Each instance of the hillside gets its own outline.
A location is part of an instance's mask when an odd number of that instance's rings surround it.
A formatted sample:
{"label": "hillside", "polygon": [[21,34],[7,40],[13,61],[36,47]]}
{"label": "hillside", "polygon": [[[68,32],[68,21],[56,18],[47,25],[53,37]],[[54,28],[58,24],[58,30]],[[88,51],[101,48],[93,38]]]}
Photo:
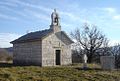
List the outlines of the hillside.
{"label": "hillside", "polygon": [[10,48],[4,48],[8,53],[8,54],[12,56],[13,54],[13,47],[8,47]]}
{"label": "hillside", "polygon": [[13,52],[12,48],[0,48],[0,62],[12,60]]}
{"label": "hillside", "polygon": [[91,69],[85,71],[81,69],[83,67],[80,65],[64,66],[51,67],[47,67],[31,66],[11,66],[13,65],[3,66],[3,64],[0,68],[0,81],[120,81],[120,70],[110,71],[105,71],[101,70],[99,66],[89,64],[89,66]]}

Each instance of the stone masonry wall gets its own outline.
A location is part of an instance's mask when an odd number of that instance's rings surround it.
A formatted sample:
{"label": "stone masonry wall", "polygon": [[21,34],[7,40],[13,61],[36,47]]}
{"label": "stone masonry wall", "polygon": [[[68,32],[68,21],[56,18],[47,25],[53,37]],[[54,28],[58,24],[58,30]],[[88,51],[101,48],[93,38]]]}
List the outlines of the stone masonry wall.
{"label": "stone masonry wall", "polygon": [[61,65],[73,64],[72,63],[72,59],[70,46],[69,45],[67,46],[62,47],[62,51],[61,49],[62,53],[61,60]]}
{"label": "stone masonry wall", "polygon": [[55,50],[61,50],[61,65],[65,65],[73,63],[72,62],[71,58],[72,60],[71,55],[71,50],[69,45],[67,45],[64,43],[59,39],[58,38],[54,33],[50,35],[49,36],[42,40],[42,66],[55,66],[56,64],[56,57]]}
{"label": "stone masonry wall", "polygon": [[42,48],[41,45],[41,41],[38,41],[34,42],[30,42],[24,43],[14,44],[14,46],[12,47],[14,47],[13,62],[14,64],[21,65],[41,65],[41,59],[42,61],[41,56],[42,49],[41,51]]}
{"label": "stone masonry wall", "polygon": [[58,42],[57,38],[56,40],[54,34],[52,34],[50,35],[44,39],[42,41],[42,66],[54,66],[55,64],[55,50],[53,46],[56,46],[54,45]]}

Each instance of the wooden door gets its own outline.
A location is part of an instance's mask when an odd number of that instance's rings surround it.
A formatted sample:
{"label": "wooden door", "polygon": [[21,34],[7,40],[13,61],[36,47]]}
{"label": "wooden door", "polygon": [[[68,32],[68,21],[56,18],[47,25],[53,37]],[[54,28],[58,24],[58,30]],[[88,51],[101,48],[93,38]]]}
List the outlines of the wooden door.
{"label": "wooden door", "polygon": [[61,56],[60,52],[61,54],[60,50],[56,50],[56,65],[60,65],[60,54]]}

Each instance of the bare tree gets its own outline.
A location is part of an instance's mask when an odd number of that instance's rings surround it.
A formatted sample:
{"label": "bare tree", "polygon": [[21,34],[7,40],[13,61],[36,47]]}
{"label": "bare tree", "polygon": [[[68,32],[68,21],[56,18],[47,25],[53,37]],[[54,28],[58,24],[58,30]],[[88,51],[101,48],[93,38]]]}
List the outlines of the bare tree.
{"label": "bare tree", "polygon": [[115,57],[115,66],[118,68],[120,68],[120,44],[118,44],[116,45],[111,47],[111,55]]}
{"label": "bare tree", "polygon": [[102,45],[105,39],[105,35],[104,35],[98,30],[96,26],[92,26],[92,28],[89,28],[91,27],[87,24],[86,23],[83,27],[83,29],[81,32],[80,29],[77,28],[75,31],[71,32],[71,35],[73,38],[74,39],[79,43],[80,43],[80,44],[87,55],[88,57],[88,62],[91,63],[93,59],[94,55],[95,57],[96,50],[98,50]]}
{"label": "bare tree", "polygon": [[73,47],[72,50],[72,63],[82,63],[82,59],[83,53],[84,52],[82,48],[81,47],[80,43],[76,42],[71,46]]}
{"label": "bare tree", "polygon": [[100,56],[106,56],[107,54],[107,56],[111,55],[111,49],[109,43],[109,41],[106,37],[103,42],[103,45],[99,53],[100,53]]}

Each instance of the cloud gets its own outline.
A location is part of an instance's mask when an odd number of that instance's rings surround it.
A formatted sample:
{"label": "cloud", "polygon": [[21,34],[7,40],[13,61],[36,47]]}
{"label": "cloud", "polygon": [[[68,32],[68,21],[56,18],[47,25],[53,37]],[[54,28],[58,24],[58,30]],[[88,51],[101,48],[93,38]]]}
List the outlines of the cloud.
{"label": "cloud", "polygon": [[24,10],[27,14],[28,12],[30,17],[31,15],[34,19],[35,18],[43,20],[48,21],[50,20],[50,17],[46,15],[39,12],[35,11],[28,9],[30,10],[26,9]]}
{"label": "cloud", "polygon": [[[18,11],[15,10],[7,6],[0,6],[0,8],[5,9],[3,10],[9,11],[13,13],[18,14],[20,16],[27,17],[28,15],[22,12]],[[17,16],[16,19],[18,18]],[[2,13],[2,12],[1,11],[1,13]]]}
{"label": "cloud", "polygon": [[71,12],[66,12],[60,11],[59,13],[63,16],[68,16],[68,18],[70,18],[72,20],[78,20],[80,18],[74,14],[70,13]]}
{"label": "cloud", "polygon": [[[21,17],[22,15],[22,19],[23,17],[26,18],[31,18],[29,17],[30,15],[32,19],[33,17],[44,20],[48,20],[49,22],[50,18],[51,17],[46,16],[45,14],[41,13],[42,11],[46,13],[52,13],[50,12],[54,10],[53,9],[45,7],[41,5],[35,5],[29,2],[27,2],[19,0],[7,0],[7,3],[7,4],[6,4],[6,3],[5,1],[1,3],[6,5],[3,5],[2,6],[4,7],[2,8],[13,12],[18,15],[21,15],[19,16],[16,17]],[[60,13],[61,17],[63,17],[64,20],[65,18],[65,22],[68,17],[70,19],[66,22],[68,22],[70,21],[71,22],[69,23],[78,21],[84,23],[84,20],[86,19],[79,18],[81,17],[77,15],[73,12],[72,14],[72,12],[62,11],[57,11]],[[15,7],[19,6],[22,7],[22,10],[17,11],[19,10],[13,10],[15,9],[7,6],[5,6],[7,5],[12,6]]]}
{"label": "cloud", "polygon": [[116,9],[111,7],[106,7],[108,8],[104,8],[102,9],[106,11],[110,14],[116,13]]}
{"label": "cloud", "polygon": [[7,2],[0,2],[0,5],[5,5],[9,6],[16,7],[19,5]]}
{"label": "cloud", "polygon": [[[5,10],[11,11],[16,14],[20,16],[17,16],[17,18],[13,17],[8,16],[10,15],[3,16],[3,18],[9,19],[9,17],[12,19],[16,19],[21,16],[25,18],[30,18],[30,15],[32,18],[32,16],[36,18],[38,18],[44,20],[49,20],[49,17],[45,15],[38,11],[45,11],[43,12],[47,13],[52,11],[52,9],[44,7],[39,5],[35,5],[30,3],[18,0],[13,1],[11,0],[12,1],[7,1],[7,5],[6,2],[2,2],[1,4],[4,4],[0,6],[0,8],[4,9]],[[23,8],[18,11],[19,10],[15,10],[16,7],[17,8],[18,5],[19,7],[19,5]],[[13,6],[14,7],[14,8],[12,8],[5,5]],[[36,12],[34,9],[34,8],[38,9]],[[17,6],[15,6],[13,5],[17,5]],[[14,16],[16,16],[15,14]],[[2,18],[2,15],[1,16]]]}
{"label": "cloud", "polygon": [[[116,8],[109,7],[105,8],[101,8],[104,13],[105,11],[106,15],[104,16],[109,17],[110,17],[115,20],[120,20],[120,13],[118,13],[118,9]],[[106,14],[106,12],[107,12],[107,13]]]}
{"label": "cloud", "polygon": [[28,7],[36,8],[46,12],[50,12],[52,9],[42,6],[38,5],[36,5],[26,2],[18,0],[14,0],[13,3],[15,4],[16,3],[22,6],[22,5]]}
{"label": "cloud", "polygon": [[10,42],[16,39],[21,36],[21,35],[10,33],[0,33],[0,48],[11,47],[13,45],[11,44],[10,43]]}
{"label": "cloud", "polygon": [[11,16],[5,14],[1,14],[0,12],[0,18],[6,19],[9,20],[17,20],[19,18]]}
{"label": "cloud", "polygon": [[118,20],[120,20],[120,15],[117,15],[113,16],[113,19]]}
{"label": "cloud", "polygon": [[71,27],[73,25],[71,24],[62,22],[62,26],[65,27]]}
{"label": "cloud", "polygon": [[120,40],[111,40],[110,42],[110,46],[114,46],[115,45],[120,44]]}

